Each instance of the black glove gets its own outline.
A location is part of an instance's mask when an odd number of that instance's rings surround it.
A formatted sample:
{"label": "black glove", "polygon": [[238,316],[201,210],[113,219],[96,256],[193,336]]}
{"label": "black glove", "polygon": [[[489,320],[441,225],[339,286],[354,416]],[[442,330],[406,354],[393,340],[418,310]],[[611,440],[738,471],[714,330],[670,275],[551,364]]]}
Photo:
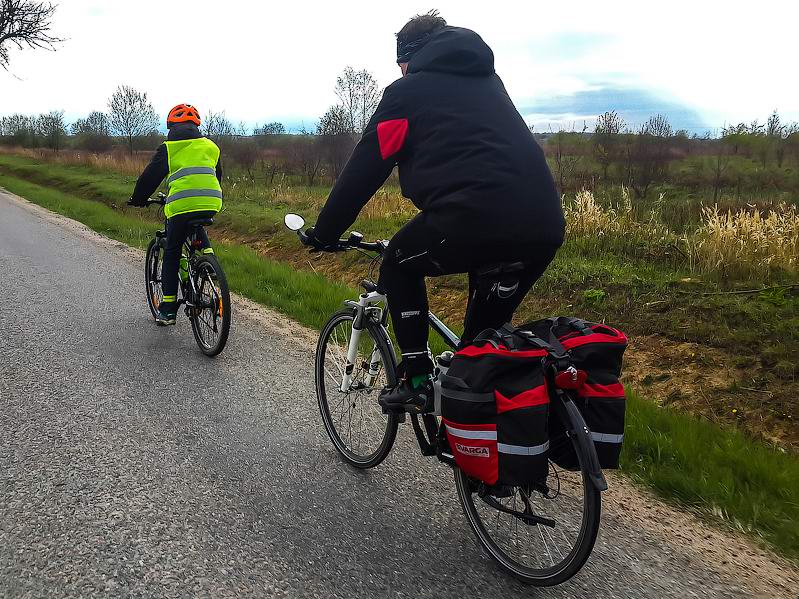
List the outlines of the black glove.
{"label": "black glove", "polygon": [[136,200],[132,197],[128,200],[127,204],[130,206],[137,207],[145,207],[147,204],[147,200]]}
{"label": "black glove", "polygon": [[322,242],[316,237],[314,227],[310,227],[301,235],[301,239],[304,245],[310,247],[310,252],[334,252],[338,249],[336,244],[327,244]]}

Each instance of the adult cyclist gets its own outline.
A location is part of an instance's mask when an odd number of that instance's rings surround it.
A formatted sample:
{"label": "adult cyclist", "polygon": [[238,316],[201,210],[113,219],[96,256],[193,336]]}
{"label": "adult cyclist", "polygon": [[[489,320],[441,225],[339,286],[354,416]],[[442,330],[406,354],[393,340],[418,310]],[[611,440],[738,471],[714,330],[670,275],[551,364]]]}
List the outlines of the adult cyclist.
{"label": "adult cyclist", "polygon": [[[221,209],[222,203],[221,181],[223,176],[219,149],[214,142],[202,135],[199,128],[201,122],[199,113],[193,105],[179,104],[170,111],[167,118],[168,137],[166,141],[159,147],[137,181],[131,198],[128,203],[133,206],[143,207],[165,179],[169,188],[164,211],[167,218],[166,241],[162,265],[162,284],[163,296],[156,322],[160,327],[176,324],[178,278],[182,245],[190,232],[187,224],[190,220],[214,216]],[[214,253],[204,229],[199,229],[201,237],[200,252],[205,253]]]}
{"label": "adult cyclist", "polygon": [[[319,250],[333,249],[334,243],[355,220],[359,212],[397,166],[402,193],[421,210],[390,240],[380,272],[379,286],[388,296],[393,325],[402,356],[399,384],[382,392],[379,403],[389,411],[423,412],[432,408],[432,362],[427,345],[428,331],[425,277],[469,272],[469,297],[463,339],[472,339],[484,328],[497,328],[510,321],[519,304],[553,259],[564,238],[565,223],[560,199],[543,153],[495,72],[493,52],[478,34],[468,29],[448,26],[436,11],[412,18],[397,35],[397,62],[404,76],[387,87],[375,113],[332,190],[314,228],[308,229],[309,243]],[[524,264],[512,285],[479,289],[477,272],[491,264],[517,262]]]}

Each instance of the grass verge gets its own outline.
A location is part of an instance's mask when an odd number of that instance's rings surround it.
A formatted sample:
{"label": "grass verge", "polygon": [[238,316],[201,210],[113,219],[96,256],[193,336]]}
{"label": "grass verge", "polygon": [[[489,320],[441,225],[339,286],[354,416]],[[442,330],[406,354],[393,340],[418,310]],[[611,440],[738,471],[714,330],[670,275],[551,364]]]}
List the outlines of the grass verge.
{"label": "grass verge", "polygon": [[[736,528],[766,542],[789,558],[799,559],[799,461],[796,457],[755,441],[737,431],[719,427],[711,423],[658,406],[631,393],[628,404],[628,420],[622,466],[623,472],[639,483],[647,485],[663,498],[690,508],[712,521]],[[279,311],[307,326],[319,328],[344,299],[354,297],[357,291],[343,284],[333,282],[318,274],[297,270],[286,264],[267,259],[248,248],[238,244],[215,244],[233,290]],[[120,212],[102,203],[81,198],[11,176],[0,174],[0,185],[50,210],[82,222],[99,233],[140,248],[145,246],[157,224],[154,213],[136,214]]]}

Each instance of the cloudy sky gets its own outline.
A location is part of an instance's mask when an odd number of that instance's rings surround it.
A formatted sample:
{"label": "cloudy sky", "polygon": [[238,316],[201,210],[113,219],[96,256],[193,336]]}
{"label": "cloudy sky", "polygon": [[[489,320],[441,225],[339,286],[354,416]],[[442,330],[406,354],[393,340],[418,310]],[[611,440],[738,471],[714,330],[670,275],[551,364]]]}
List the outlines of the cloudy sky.
{"label": "cloudy sky", "polygon": [[193,102],[202,110],[224,111],[233,122],[261,123],[278,119],[293,128],[311,126],[334,100],[335,76],[347,65],[372,71],[383,87],[398,77],[394,35],[410,16],[436,7],[451,24],[476,29],[495,51],[497,69],[522,115],[539,130],[583,125],[605,110],[617,109],[632,125],[659,111],[668,115],[676,127],[699,133],[733,122],[763,120],[776,107],[786,120],[799,120],[799,73],[797,69],[796,27],[799,5],[795,0],[726,1],[704,0],[657,2],[611,0],[534,2],[442,0],[400,3],[296,0],[291,2],[136,0],[60,0],[53,31],[67,39],[58,52],[14,52],[10,72],[0,72],[0,114],[65,110],[68,120],[106,106],[107,99],[119,83],[147,91],[160,114],[179,101]]}

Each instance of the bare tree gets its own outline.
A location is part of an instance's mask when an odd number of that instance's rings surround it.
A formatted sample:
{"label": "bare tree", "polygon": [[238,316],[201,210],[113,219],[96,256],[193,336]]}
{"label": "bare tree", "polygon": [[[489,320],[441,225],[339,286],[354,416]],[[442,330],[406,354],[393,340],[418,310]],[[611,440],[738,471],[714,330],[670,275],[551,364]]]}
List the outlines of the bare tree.
{"label": "bare tree", "polygon": [[299,171],[305,178],[309,186],[313,186],[322,168],[323,162],[323,153],[319,142],[319,138],[303,128],[297,136],[292,141],[290,153],[290,160],[295,169]]}
{"label": "bare tree", "polygon": [[45,146],[58,152],[62,148],[64,140],[66,136],[66,130],[63,111],[53,111],[40,115],[37,120],[37,132],[44,140]]}
{"label": "bare tree", "polygon": [[347,116],[351,130],[356,133],[362,134],[375,111],[379,103],[381,94],[374,76],[366,69],[357,71],[348,66],[337,79],[335,91]]}
{"label": "bare tree", "polygon": [[271,122],[265,124],[261,126],[256,125],[252,134],[258,136],[273,135],[281,135],[286,133],[285,127],[282,123],[278,122]]}
{"label": "bare tree", "polygon": [[585,124],[581,133],[575,133],[573,124],[570,131],[561,128],[558,132],[552,135],[547,141],[547,149],[551,148],[552,156],[554,157],[556,174],[560,192],[564,193],[576,179],[575,175],[583,157],[580,153],[576,151],[577,140],[583,136],[587,128]]}
{"label": "bare tree", "polygon": [[619,136],[626,126],[624,119],[614,111],[608,111],[599,116],[596,123],[594,133],[592,138],[594,159],[601,165],[603,172],[603,180],[607,180],[609,167],[621,157],[621,145]]}
{"label": "bare tree", "polygon": [[220,112],[214,112],[209,110],[203,120],[202,131],[203,135],[213,139],[218,142],[228,139],[235,135],[235,129],[231,122],[226,117],[224,111]]}
{"label": "bare tree", "polygon": [[672,128],[665,116],[657,115],[650,118],[638,131],[633,142],[628,145],[627,152],[629,183],[639,198],[645,198],[652,184],[664,180],[667,172],[670,156],[670,138],[672,134]]}
{"label": "bare tree", "polygon": [[159,120],[145,92],[140,92],[129,86],[122,85],[118,87],[110,99],[108,104],[110,117],[110,127],[112,132],[126,138],[130,154],[133,153],[134,137],[149,135],[157,131],[159,124]]}
{"label": "bare tree", "polygon": [[332,178],[337,179],[354,147],[356,142],[346,109],[341,105],[335,105],[330,107],[320,120],[317,126],[318,141],[327,162],[330,167]]}
{"label": "bare tree", "polygon": [[108,150],[112,144],[110,136],[111,130],[109,119],[105,113],[98,111],[93,111],[87,117],[76,120],[71,126],[71,132],[77,139],[77,145],[79,148],[93,152],[100,152]]}
{"label": "bare tree", "polygon": [[0,0],[0,66],[7,70],[10,60],[10,47],[15,47],[20,50],[26,47],[33,49],[42,49],[54,51],[57,44],[64,40],[50,34],[51,22],[56,7],[48,2],[40,2],[32,0]]}
{"label": "bare tree", "polygon": [[716,203],[723,188],[725,181],[725,176],[730,164],[730,156],[725,147],[720,145],[716,149],[716,153],[713,166],[713,178],[714,196],[713,201]]}

